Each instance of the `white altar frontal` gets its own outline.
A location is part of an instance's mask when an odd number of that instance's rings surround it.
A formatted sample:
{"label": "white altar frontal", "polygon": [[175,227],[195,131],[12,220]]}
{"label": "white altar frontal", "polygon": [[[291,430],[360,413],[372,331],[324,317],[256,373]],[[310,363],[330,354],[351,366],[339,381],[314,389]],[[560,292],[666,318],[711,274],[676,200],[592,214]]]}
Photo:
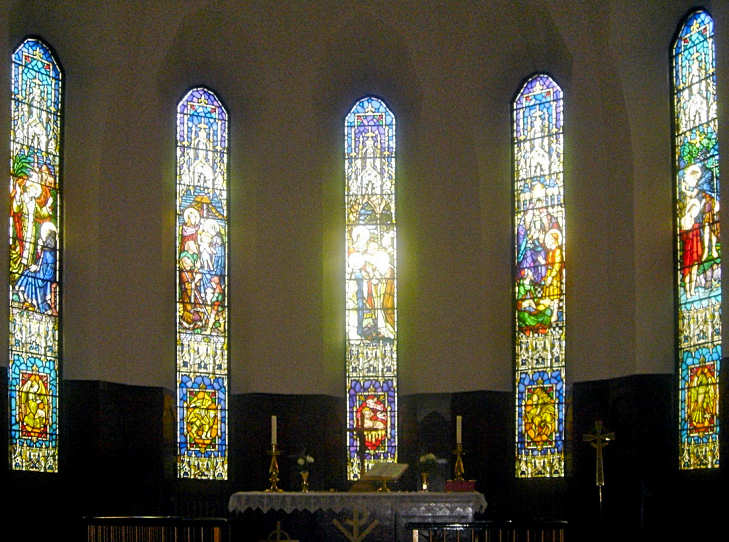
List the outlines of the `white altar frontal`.
{"label": "white altar frontal", "polygon": [[483,512],[487,505],[483,495],[477,492],[348,492],[255,492],[235,492],[229,499],[228,508],[233,524],[231,541],[286,540],[309,542],[323,540],[361,542],[370,542],[387,540],[412,542],[412,534],[406,531],[405,525],[410,522],[465,522],[473,520],[476,513]]}

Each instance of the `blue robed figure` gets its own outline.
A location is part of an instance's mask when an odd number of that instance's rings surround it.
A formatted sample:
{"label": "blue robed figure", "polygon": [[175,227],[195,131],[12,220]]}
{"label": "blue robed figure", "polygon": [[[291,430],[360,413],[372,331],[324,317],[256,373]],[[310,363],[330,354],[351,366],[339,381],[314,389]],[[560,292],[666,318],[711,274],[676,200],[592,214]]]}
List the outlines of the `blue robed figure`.
{"label": "blue robed figure", "polygon": [[15,288],[22,300],[33,305],[39,312],[56,314],[56,309],[52,290],[55,280],[57,255],[56,250],[57,241],[56,228],[52,222],[46,222],[41,226],[40,237],[40,247],[34,264],[24,271],[18,279]]}

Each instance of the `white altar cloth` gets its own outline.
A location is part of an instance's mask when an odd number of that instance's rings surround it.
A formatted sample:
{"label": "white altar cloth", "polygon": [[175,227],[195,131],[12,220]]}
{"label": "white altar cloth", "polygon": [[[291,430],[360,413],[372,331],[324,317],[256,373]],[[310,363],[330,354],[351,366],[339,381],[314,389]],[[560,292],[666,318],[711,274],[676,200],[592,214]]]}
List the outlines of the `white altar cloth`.
{"label": "white altar cloth", "polygon": [[229,498],[228,509],[231,514],[242,513],[246,510],[279,511],[283,512],[329,510],[336,512],[344,510],[359,510],[371,512],[385,519],[396,515],[400,521],[471,521],[475,513],[484,511],[487,505],[484,496],[477,492],[335,492],[294,492],[272,493],[258,492],[236,492]]}

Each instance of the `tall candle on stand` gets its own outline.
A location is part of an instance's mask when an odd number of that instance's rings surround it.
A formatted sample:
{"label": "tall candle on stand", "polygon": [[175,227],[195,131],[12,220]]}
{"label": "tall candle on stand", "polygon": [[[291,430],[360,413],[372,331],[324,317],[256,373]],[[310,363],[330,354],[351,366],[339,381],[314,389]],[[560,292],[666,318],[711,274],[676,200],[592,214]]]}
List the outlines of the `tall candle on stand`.
{"label": "tall candle on stand", "polygon": [[462,441],[462,416],[458,415],[456,419],[456,443],[461,445]]}
{"label": "tall candle on stand", "polygon": [[273,415],[271,417],[271,450],[269,453],[271,456],[271,460],[269,468],[269,478],[270,484],[269,488],[264,491],[268,492],[282,492],[283,490],[278,487],[279,475],[279,468],[277,460],[277,457],[280,453],[277,447],[277,416]]}

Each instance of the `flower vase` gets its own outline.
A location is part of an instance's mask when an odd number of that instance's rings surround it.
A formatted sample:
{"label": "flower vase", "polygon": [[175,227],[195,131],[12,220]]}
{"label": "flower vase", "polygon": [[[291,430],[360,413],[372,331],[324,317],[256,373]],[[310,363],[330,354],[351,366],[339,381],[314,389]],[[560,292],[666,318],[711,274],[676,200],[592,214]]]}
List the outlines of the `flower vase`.
{"label": "flower vase", "polygon": [[421,471],[421,491],[425,491],[423,492],[429,491],[428,481],[429,473],[425,471]]}
{"label": "flower vase", "polygon": [[300,473],[302,480],[301,492],[309,492],[309,480],[308,482],[309,475],[309,471],[300,471]]}

